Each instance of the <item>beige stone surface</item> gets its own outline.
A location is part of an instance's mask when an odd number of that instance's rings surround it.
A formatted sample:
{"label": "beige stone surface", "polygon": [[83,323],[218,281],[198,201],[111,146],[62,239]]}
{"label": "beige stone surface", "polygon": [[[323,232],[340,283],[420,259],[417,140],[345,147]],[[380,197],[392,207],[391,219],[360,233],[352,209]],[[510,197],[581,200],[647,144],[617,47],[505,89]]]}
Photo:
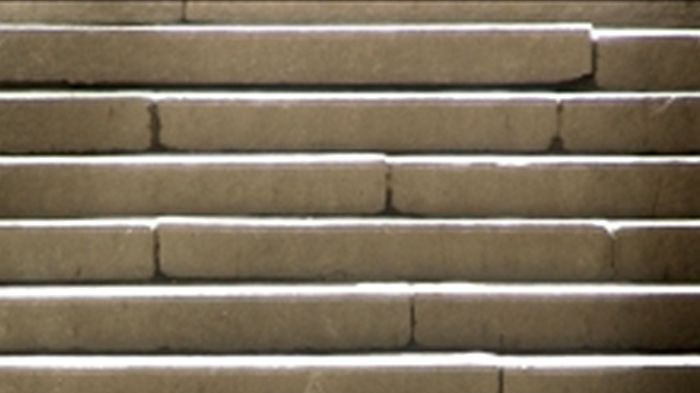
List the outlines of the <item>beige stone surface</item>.
{"label": "beige stone surface", "polygon": [[541,151],[547,149],[556,132],[556,102],[552,97],[532,95],[454,94],[447,93],[429,94],[371,94],[364,93],[330,94],[235,94],[214,98],[193,94],[157,102],[162,122],[161,141],[167,147],[189,150],[369,150],[392,151],[441,150]]}
{"label": "beige stone surface", "polygon": [[655,224],[649,223],[623,226],[615,232],[615,257],[616,277],[621,280],[697,282],[700,278],[700,223],[696,222],[682,223]]}
{"label": "beige stone surface", "polygon": [[607,393],[652,393],[667,392],[694,393],[700,385],[700,371],[697,366],[693,367],[625,367],[600,369],[594,367],[586,369],[556,369],[506,370],[504,378],[504,393],[548,393],[553,392],[584,393],[594,392]]}
{"label": "beige stone surface", "polygon": [[596,68],[595,79],[599,87],[606,90],[693,90],[700,89],[700,33],[696,30],[626,31],[622,30],[605,30],[596,32]]}
{"label": "beige stone surface", "polygon": [[561,135],[565,148],[570,151],[579,152],[618,152],[633,153],[644,152],[677,153],[700,151],[700,95],[689,93],[670,94],[654,93],[650,94],[622,94],[602,95],[598,94],[575,96],[562,100]]}
{"label": "beige stone surface", "polygon": [[0,94],[0,153],[54,152],[127,151],[146,150],[151,143],[150,120],[148,110],[148,101],[136,97],[81,94],[58,94],[46,93]]}
{"label": "beige stone surface", "polygon": [[6,217],[61,217],[115,215],[198,214],[332,214],[373,213],[383,210],[385,203],[385,165],[382,157],[377,155],[259,155],[197,156],[176,155],[172,156],[31,157],[0,159],[0,180],[4,186],[0,197],[0,215]]}
{"label": "beige stone surface", "polygon": [[362,23],[411,22],[415,23],[436,22],[478,23],[491,22],[589,22],[605,26],[675,26],[697,27],[700,16],[700,2],[694,1],[585,0],[561,1],[542,0],[476,1],[423,0],[419,1],[390,0],[340,1],[220,1],[192,0],[187,2],[187,20],[198,22],[257,23]]}
{"label": "beige stone surface", "polygon": [[162,0],[158,1],[140,0],[12,0],[0,2],[0,22],[11,23],[113,23],[158,23],[177,22],[181,20],[183,3],[179,0]]}
{"label": "beige stone surface", "polygon": [[0,281],[101,281],[142,280],[152,278],[155,269],[154,252],[154,234],[148,224],[126,221],[110,223],[97,220],[91,221],[72,221],[55,223],[47,221],[36,222],[26,221],[0,222]]}
{"label": "beige stone surface", "polygon": [[21,353],[30,352],[210,352],[342,351],[399,348],[407,343],[410,335],[409,296],[361,287],[272,287],[268,285],[256,287],[237,286],[227,287],[210,286],[110,287],[36,287],[10,288],[0,291],[0,351]]}
{"label": "beige stone surface", "polygon": [[208,392],[230,392],[233,385],[240,392],[297,392],[384,393],[396,391],[415,393],[428,391],[440,393],[497,393],[498,371],[494,366],[468,361],[453,361],[454,356],[411,354],[371,354],[367,355],[312,355],[300,356],[294,355],[272,356],[267,355],[247,356],[199,356],[195,358],[183,356],[133,356],[128,358],[109,356],[85,356],[81,357],[51,356],[38,361],[15,357],[0,359],[0,389],[37,392],[46,389],[58,393],[65,392],[78,393],[98,391],[108,393],[133,391],[148,392],[174,391],[178,392],[204,390]]}
{"label": "beige stone surface", "polygon": [[402,213],[433,216],[578,217],[696,217],[700,215],[700,199],[696,197],[700,191],[700,161],[692,157],[663,158],[621,157],[543,157],[517,156],[453,157],[448,156],[434,157],[416,157],[390,158],[392,205]]}
{"label": "beige stone surface", "polygon": [[5,56],[0,58],[0,82],[12,83],[127,84],[227,85],[248,84],[506,84],[546,84],[575,80],[592,72],[592,49],[588,25],[534,26],[435,25],[431,26],[391,25],[368,26],[234,26],[64,27],[40,27],[4,26],[0,31]]}
{"label": "beige stone surface", "polygon": [[420,347],[431,349],[489,350],[507,352],[546,352],[579,351],[599,353],[661,351],[688,352],[698,348],[700,341],[697,328],[700,324],[700,293],[689,288],[671,289],[649,288],[644,286],[632,287],[599,286],[577,287],[557,285],[543,286],[458,286],[452,289],[437,285],[418,294],[415,301],[415,340]]}
{"label": "beige stone surface", "polygon": [[486,220],[477,222],[455,220],[449,221],[372,219],[356,220],[318,219],[313,221],[268,219],[210,220],[177,219],[161,222],[158,227],[161,267],[165,275],[177,278],[256,280],[329,280],[334,281],[411,280],[582,281],[606,280],[612,278],[611,261],[612,243],[604,228],[592,224],[542,223],[521,222],[512,224]]}

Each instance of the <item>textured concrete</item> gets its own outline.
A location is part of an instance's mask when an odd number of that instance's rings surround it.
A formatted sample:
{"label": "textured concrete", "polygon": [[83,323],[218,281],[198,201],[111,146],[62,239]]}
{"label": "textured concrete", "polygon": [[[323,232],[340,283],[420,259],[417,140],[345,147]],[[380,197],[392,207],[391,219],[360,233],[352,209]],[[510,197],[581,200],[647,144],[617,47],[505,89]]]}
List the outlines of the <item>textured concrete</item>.
{"label": "textured concrete", "polygon": [[553,285],[549,286],[436,285],[423,287],[415,300],[415,339],[420,348],[482,350],[509,352],[553,352],[578,351],[598,353],[660,351],[691,352],[700,349],[700,338],[697,327],[700,322],[700,292],[693,288],[655,287],[573,286]]}
{"label": "textured concrete", "polygon": [[14,23],[156,23],[179,22],[182,17],[182,3],[178,0],[157,1],[141,0],[34,0],[27,1],[19,0],[0,1],[0,22]]}
{"label": "textured concrete", "polygon": [[576,217],[700,217],[700,161],[694,157],[660,158],[614,157],[517,157],[495,156],[475,157],[390,157],[392,204],[401,213],[434,216]]}
{"label": "textured concrete", "polygon": [[147,149],[151,143],[151,121],[146,100],[132,96],[84,94],[56,94],[46,93],[0,94],[0,153],[117,151],[124,150],[132,151]]}
{"label": "textured concrete", "polygon": [[476,280],[518,281],[531,280],[571,281],[602,280],[611,279],[611,239],[602,227],[590,224],[520,222],[512,223],[485,220],[480,222],[460,221],[400,220],[382,219],[348,220],[319,219],[315,221],[263,219],[217,220],[173,219],[160,222],[158,227],[162,271],[169,277],[184,278],[255,280],[330,280],[334,281],[397,280]]}
{"label": "textured concrete", "polygon": [[562,100],[561,135],[565,149],[574,152],[618,152],[631,153],[648,152],[673,153],[696,152],[700,151],[700,95],[685,93],[674,94],[653,93],[649,94],[597,94],[573,96]]}
{"label": "textured concrete", "polygon": [[556,133],[556,104],[553,98],[542,95],[440,94],[371,94],[364,93],[336,94],[237,94],[214,96],[191,94],[158,102],[162,122],[161,141],[167,147],[189,150],[364,150],[397,151],[440,150],[545,151]]}
{"label": "textured concrete", "polygon": [[70,221],[57,223],[48,221],[24,221],[0,222],[0,253],[2,261],[0,265],[0,281],[96,281],[142,280],[152,278],[155,269],[154,252],[154,234],[148,224],[131,221],[109,222],[91,221]]}
{"label": "textured concrete", "polygon": [[6,158],[0,161],[0,177],[3,183],[3,192],[0,196],[0,215],[7,217],[59,217],[113,215],[201,214],[245,214],[249,213],[272,214],[348,214],[373,213],[383,210],[385,203],[385,165],[381,155],[308,155],[194,156],[175,155],[171,156],[133,156]]}
{"label": "textured concrete", "polygon": [[47,389],[57,393],[115,392],[182,392],[186,391],[229,392],[234,385],[237,392],[294,392],[385,393],[397,391],[412,393],[432,392],[443,393],[498,393],[498,371],[493,365],[480,360],[478,355],[371,354],[372,355],[274,356],[137,356],[127,357],[93,356],[77,357],[55,356],[35,358],[21,357],[0,357],[0,391],[42,392]]}
{"label": "textured concrete", "polygon": [[[665,392],[694,393],[700,385],[700,370],[697,366],[693,367],[631,367],[600,368],[592,367],[579,369],[557,368],[550,369],[506,370],[504,378],[504,393],[587,393],[591,392],[608,393],[661,393]],[[565,360],[562,365],[566,364]]]}
{"label": "textured concrete", "polygon": [[227,85],[248,84],[488,84],[547,84],[575,80],[592,72],[592,49],[588,25],[546,25],[520,26],[468,25],[432,26],[380,25],[347,27],[321,26],[211,26],[89,27],[3,26],[0,30],[4,56],[0,57],[0,82],[10,83],[127,84]]}
{"label": "textured concrete", "polygon": [[644,223],[628,225],[624,225],[615,232],[615,264],[618,280],[663,281],[677,281],[696,282],[700,280],[700,265],[698,261],[700,254],[700,222],[693,221],[676,223]]}
{"label": "textured concrete", "polygon": [[605,26],[679,26],[698,27],[700,18],[700,3],[692,1],[586,0],[562,1],[541,0],[477,1],[423,0],[415,1],[395,0],[335,1],[237,1],[233,2],[195,0],[187,2],[187,20],[198,22],[244,23],[393,23],[411,22],[415,23],[436,22],[478,23],[491,22],[557,22],[586,21]]}
{"label": "textured concrete", "polygon": [[599,87],[606,90],[693,90],[700,89],[700,33],[696,30],[674,30],[644,31],[604,30],[596,32],[597,57],[595,79]]}
{"label": "textured concrete", "polygon": [[223,287],[170,286],[154,287],[81,287],[19,287],[0,290],[0,351],[10,352],[242,352],[313,351],[340,351],[399,348],[407,343],[410,335],[409,296],[396,291],[389,293],[365,287],[276,287],[272,286],[250,287],[243,286]]}

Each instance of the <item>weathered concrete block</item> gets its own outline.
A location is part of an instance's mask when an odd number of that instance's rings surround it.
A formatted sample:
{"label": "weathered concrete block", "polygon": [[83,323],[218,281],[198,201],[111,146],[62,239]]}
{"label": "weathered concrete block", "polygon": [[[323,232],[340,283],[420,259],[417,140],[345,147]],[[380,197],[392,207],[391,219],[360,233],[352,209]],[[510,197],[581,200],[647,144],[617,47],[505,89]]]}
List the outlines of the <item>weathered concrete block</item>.
{"label": "weathered concrete block", "polygon": [[450,25],[417,26],[405,25],[343,26],[288,25],[284,26],[163,26],[80,27],[8,26],[0,28],[4,55],[0,60],[0,82],[9,83],[130,84],[224,85],[255,84],[497,84],[547,84],[575,80],[592,72],[592,48],[588,25]]}
{"label": "weathered concrete block", "polygon": [[650,281],[678,281],[695,282],[700,280],[700,266],[699,262],[700,250],[700,222],[696,221],[672,222],[657,222],[626,223],[615,231],[615,268],[617,278],[621,280]]}
{"label": "weathered concrete block", "polygon": [[499,281],[546,280],[557,281],[604,280],[612,278],[611,239],[603,227],[588,223],[546,222],[501,222],[497,220],[476,221],[367,219],[353,220],[327,219],[169,219],[159,221],[158,230],[162,271],[169,277],[250,280],[356,280],[495,280]]}
{"label": "weathered concrete block", "polygon": [[106,287],[79,286],[75,287],[21,287],[0,289],[0,351],[9,352],[227,352],[329,351],[384,349],[396,349],[406,344],[410,338],[409,295],[400,288],[392,291],[365,286],[312,287],[232,286]]}
{"label": "weathered concrete block", "polygon": [[609,90],[689,90],[700,89],[700,32],[689,30],[628,31],[622,30],[599,30],[595,32],[597,51],[595,80],[601,88]]}
{"label": "weathered concrete block", "polygon": [[57,393],[84,393],[98,391],[106,393],[134,391],[148,392],[205,390],[212,393],[230,392],[233,385],[239,392],[294,392],[387,393],[397,391],[415,393],[429,391],[439,393],[498,393],[498,372],[495,367],[479,360],[477,356],[459,355],[455,356],[412,354],[389,355],[374,354],[347,356],[294,356],[199,356],[195,358],[179,356],[132,356],[128,357],[90,356],[75,357],[55,356],[38,358],[18,357],[0,357],[0,389],[15,391],[38,391],[49,389]]}
{"label": "weathered concrete block", "polygon": [[35,0],[28,1],[15,0],[0,2],[0,22],[17,23],[152,23],[179,22],[182,18],[182,2],[178,0],[159,1],[139,0]]}
{"label": "weathered concrete block", "polygon": [[313,94],[258,94],[206,95],[190,94],[158,102],[163,127],[161,133],[162,143],[168,147],[187,150],[376,150],[382,151],[463,150],[541,151],[547,149],[556,132],[556,101],[543,95],[451,94],[391,94],[329,93]]}
{"label": "weathered concrete block", "polygon": [[79,221],[0,221],[0,281],[96,281],[141,280],[151,278],[155,270],[154,251],[154,233],[149,222],[130,220],[111,221],[101,220]]}
{"label": "weathered concrete block", "polygon": [[695,217],[700,215],[700,160],[693,157],[662,157],[658,158],[622,157],[512,157],[500,156],[468,157],[393,157],[389,158],[391,176],[392,205],[402,213],[426,215],[453,216],[597,217]]}
{"label": "weathered concrete block", "polygon": [[385,207],[385,184],[386,170],[383,157],[378,155],[257,155],[199,156],[175,155],[169,156],[36,157],[5,158],[0,160],[0,177],[3,181],[3,192],[0,196],[0,215],[14,217],[58,217],[112,215],[199,214],[311,214],[376,213]]}
{"label": "weathered concrete block", "polygon": [[652,393],[667,392],[690,393],[695,392],[700,384],[700,369],[697,365],[691,366],[663,366],[657,365],[605,367],[595,366],[572,368],[566,366],[568,359],[562,359],[561,367],[505,370],[504,378],[504,392],[511,393],[549,393],[565,391],[571,393],[586,393],[590,392],[611,393]]}
{"label": "weathered concrete block", "polygon": [[597,25],[614,26],[678,26],[697,27],[697,22],[700,17],[700,3],[693,1],[586,0],[562,1],[540,0],[480,1],[476,0],[462,1],[414,1],[400,0],[378,1],[373,0],[355,1],[244,1],[227,2],[212,0],[189,0],[187,4],[187,20],[197,22],[249,23],[270,23],[274,24],[297,23],[415,23],[438,22],[474,23],[495,22],[556,22],[587,21]]}
{"label": "weathered concrete block", "polygon": [[40,92],[42,93],[0,94],[0,153],[55,152],[123,151],[146,150],[151,144],[150,119],[147,100],[135,96],[111,94],[79,94]]}
{"label": "weathered concrete block", "polygon": [[700,291],[693,287],[603,286],[576,286],[554,285],[545,286],[451,285],[418,286],[415,302],[415,340],[418,345],[427,349],[451,349],[502,351],[506,352],[577,351],[605,352],[654,351],[692,352],[700,348],[700,336],[697,332],[700,316],[697,310],[700,305]]}
{"label": "weathered concrete block", "polygon": [[675,153],[700,151],[700,95],[692,93],[666,94],[662,92],[649,94],[609,94],[575,95],[562,100],[561,136],[566,149],[575,152],[652,152]]}

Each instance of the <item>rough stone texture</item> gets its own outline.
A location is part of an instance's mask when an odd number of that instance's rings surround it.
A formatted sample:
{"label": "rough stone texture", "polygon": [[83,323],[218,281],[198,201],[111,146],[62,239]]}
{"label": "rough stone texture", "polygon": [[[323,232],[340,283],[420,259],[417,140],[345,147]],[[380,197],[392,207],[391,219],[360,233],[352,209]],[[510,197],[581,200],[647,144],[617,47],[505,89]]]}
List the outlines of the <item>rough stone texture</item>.
{"label": "rough stone texture", "polygon": [[616,275],[620,280],[664,281],[677,281],[696,282],[700,280],[700,223],[696,222],[692,224],[664,224],[660,225],[646,224],[623,226],[615,232],[615,257]]}
{"label": "rough stone texture", "polygon": [[597,31],[597,62],[595,77],[598,86],[603,89],[612,90],[686,90],[700,89],[700,31],[676,31],[672,30],[629,32],[622,30]]}
{"label": "rough stone texture", "polygon": [[127,150],[146,150],[151,142],[150,120],[147,100],[131,97],[76,95],[46,94],[14,94],[0,95],[0,153],[112,151]]}
{"label": "rough stone texture", "polygon": [[4,55],[0,59],[0,82],[17,83],[122,84],[300,84],[544,84],[576,80],[592,71],[592,53],[589,27],[585,25],[499,27],[473,25],[431,26],[380,25],[347,28],[328,26],[269,26],[89,27],[2,27],[0,31]]}
{"label": "rough stone texture", "polygon": [[700,94],[675,94],[629,95],[585,95],[562,100],[561,136],[566,150],[578,152],[624,152],[628,153],[645,152],[679,153],[700,151]]}
{"label": "rough stone texture", "polygon": [[392,204],[401,213],[426,215],[451,216],[600,217],[696,217],[700,215],[700,161],[693,158],[670,159],[610,157],[475,157],[471,158],[453,157],[408,157],[390,159]]}
{"label": "rough stone texture", "polygon": [[614,368],[600,369],[592,367],[587,369],[550,369],[506,370],[504,378],[504,388],[503,392],[508,393],[588,393],[592,392],[607,393],[656,393],[665,392],[694,393],[700,385],[700,370],[696,367],[675,367]]}
{"label": "rough stone texture", "polygon": [[339,351],[383,349],[394,349],[405,345],[410,337],[409,296],[346,286],[316,290],[308,287],[187,287],[82,287],[30,287],[0,291],[0,351],[21,353],[30,352],[218,352]]}
{"label": "rough stone texture", "polygon": [[0,281],[95,281],[141,280],[151,278],[155,270],[154,253],[154,235],[148,225],[127,222],[110,224],[88,223],[79,221],[57,224],[46,222],[35,223],[20,221],[10,223],[0,222]]}
{"label": "rough stone texture", "polygon": [[5,0],[0,3],[0,22],[11,23],[155,23],[178,22],[182,17],[182,1],[169,0],[165,1],[131,0],[28,0]]}
{"label": "rough stone texture", "polygon": [[234,95],[208,99],[193,95],[158,102],[163,128],[161,134],[163,144],[176,149],[213,150],[222,149],[245,150],[376,150],[384,151],[461,150],[541,151],[547,149],[556,132],[556,102],[543,96],[504,96],[496,98],[487,94],[400,94],[324,94],[320,95],[290,94],[281,98],[277,95]]}
{"label": "rough stone texture", "polygon": [[245,219],[241,220],[183,220],[164,221],[158,228],[162,271],[168,276],[183,278],[232,278],[238,280],[420,280],[495,280],[499,281],[546,280],[558,281],[603,280],[611,278],[611,239],[602,227],[583,224],[549,224],[478,222],[407,220],[317,220],[311,223],[304,220]]}
{"label": "rough stone texture", "polygon": [[663,351],[690,352],[700,348],[700,335],[696,332],[700,320],[700,294],[691,292],[665,293],[637,286],[636,291],[607,289],[603,287],[580,290],[575,287],[554,285],[538,292],[537,287],[500,287],[484,285],[480,287],[454,290],[434,289],[417,295],[415,302],[415,340],[419,347],[433,349],[489,350],[507,352],[572,351],[605,352]]}
{"label": "rough stone texture", "polygon": [[313,214],[373,213],[383,210],[385,203],[385,165],[381,156],[369,155],[329,155],[307,156],[303,155],[205,156],[184,156],[169,156],[119,157],[115,156],[91,157],[6,158],[0,161],[0,181],[3,185],[3,191],[0,195],[0,215],[7,217],[60,217],[114,215],[198,214]]}
{"label": "rough stone texture", "polygon": [[500,1],[403,1],[399,0],[343,1],[237,1],[233,2],[194,0],[187,2],[187,20],[198,22],[259,23],[361,23],[412,22],[416,23],[435,22],[479,23],[490,22],[560,22],[585,21],[608,26],[680,26],[696,27],[700,25],[700,2],[694,1],[579,0],[569,1],[534,0]]}
{"label": "rough stone texture", "polygon": [[[238,392],[292,392],[385,393],[397,391],[412,393],[432,392],[441,393],[498,393],[498,372],[495,367],[476,364],[451,364],[431,355],[373,355],[352,356],[237,356],[184,358],[180,356],[162,356],[132,357],[127,360],[117,357],[99,357],[89,356],[80,358],[50,357],[47,361],[30,363],[23,359],[3,361],[0,371],[0,391],[40,392],[48,390],[58,393],[84,393],[97,391],[111,393],[136,391],[148,393],[198,391],[215,392],[230,392],[233,385]],[[405,358],[427,357],[433,359],[406,366]],[[64,368],[67,363],[73,368]]]}

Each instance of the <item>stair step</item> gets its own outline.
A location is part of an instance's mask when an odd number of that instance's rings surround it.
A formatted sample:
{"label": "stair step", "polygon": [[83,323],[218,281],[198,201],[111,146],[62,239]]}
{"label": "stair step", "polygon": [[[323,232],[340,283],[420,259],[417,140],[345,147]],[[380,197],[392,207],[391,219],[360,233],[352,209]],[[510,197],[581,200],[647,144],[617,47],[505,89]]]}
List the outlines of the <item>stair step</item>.
{"label": "stair step", "polygon": [[550,84],[576,80],[592,72],[592,47],[589,26],[560,24],[542,25],[457,25],[453,25],[265,26],[70,26],[0,25],[0,37],[5,55],[0,60],[0,83],[28,84],[112,85],[117,84],[198,85],[283,84],[301,85],[318,84],[452,84],[475,85]]}
{"label": "stair step", "polygon": [[138,91],[103,93],[87,92],[0,92],[0,118],[4,125],[0,138],[0,151],[10,153],[43,153],[140,151],[152,149],[183,151],[368,151],[404,152],[434,151],[497,152],[550,152],[556,137],[565,153],[687,153],[700,151],[700,96],[696,93],[494,93],[490,92],[394,93],[385,92],[365,93],[316,92],[258,93],[245,92],[209,93],[188,92],[158,93]]}
{"label": "stair step", "polygon": [[415,286],[414,315],[414,337],[417,347],[450,350],[460,349],[512,352],[551,352],[682,351],[692,352],[700,349],[700,314],[696,312],[700,304],[700,290],[697,286],[675,287],[579,285],[560,285],[424,284]]}
{"label": "stair step", "polygon": [[0,120],[3,126],[0,132],[0,152],[7,153],[64,152],[100,152],[145,150],[151,148],[153,120],[149,112],[149,102],[143,94],[129,93],[88,93],[44,91],[40,92],[8,92],[0,93]]}
{"label": "stair step", "polygon": [[348,214],[375,213],[385,208],[386,166],[382,155],[353,155],[226,155],[208,156],[186,155],[120,156],[18,157],[0,157],[0,176],[3,180],[3,192],[0,196],[0,215],[7,217],[61,217],[117,215],[261,213],[260,214]]}
{"label": "stair step", "polygon": [[372,154],[338,155],[155,155],[149,156],[7,157],[0,159],[0,174],[4,181],[5,193],[0,196],[0,215],[6,217],[75,217],[121,215],[196,214],[232,215],[241,214],[368,214],[384,212],[389,188],[391,206],[400,213],[431,216],[552,217],[698,217],[700,213],[697,185],[700,174],[700,159],[690,156],[650,157],[600,156],[572,157],[502,156],[421,156],[387,157]]}
{"label": "stair step", "polygon": [[153,279],[155,273],[156,265],[155,261],[156,245],[154,234],[155,220],[114,220],[92,219],[88,220],[0,220],[0,282],[10,282],[27,281],[31,282],[94,281],[123,281]]}
{"label": "stair step", "polygon": [[611,90],[692,90],[700,89],[700,30],[598,30],[594,31],[597,55],[595,79],[600,88]]}
{"label": "stair step", "polygon": [[700,159],[692,156],[660,157],[603,156],[569,157],[497,156],[408,156],[404,157],[389,157],[390,173],[391,205],[401,213],[429,216],[574,217],[696,217],[700,215],[700,201],[697,197],[700,183]]}
{"label": "stair step", "polygon": [[28,286],[0,288],[0,352],[35,353],[156,352],[160,353],[311,352],[421,349],[426,350],[483,350],[509,352],[609,352],[634,351],[693,352],[700,348],[699,322],[700,289],[693,286],[542,285],[452,284],[362,284],[358,285],[158,286]]}
{"label": "stair step", "polygon": [[700,281],[696,257],[700,252],[700,221],[636,221],[625,222],[570,220],[488,220],[368,219],[253,219],[166,218],[159,220],[158,228],[161,271],[167,276],[177,278],[256,280],[328,280],[333,281],[404,280],[535,281]]}
{"label": "stair step", "polygon": [[411,22],[415,23],[436,22],[556,22],[585,21],[608,26],[680,26],[697,27],[700,19],[700,4],[694,1],[650,1],[628,0],[597,1],[583,0],[555,1],[548,0],[474,1],[405,1],[399,0],[377,1],[370,0],[358,1],[240,1],[230,2],[198,0],[187,2],[187,20],[197,22],[240,23],[352,23]]}
{"label": "stair step", "polygon": [[7,23],[125,23],[158,23],[179,22],[182,18],[183,3],[179,0],[73,0],[32,0],[30,1],[0,1],[0,22]]}
{"label": "stair step", "polygon": [[30,353],[35,352],[217,352],[304,351],[319,352],[400,348],[408,342],[410,334],[409,320],[410,304],[409,293],[404,285],[348,285],[340,286],[144,286],[7,287],[0,289],[0,352]]}
{"label": "stair step", "polygon": [[233,385],[238,392],[329,392],[348,393],[361,391],[371,393],[407,392],[466,393],[543,393],[567,391],[573,393],[606,392],[623,393],[660,393],[665,392],[694,393],[700,381],[700,360],[695,356],[551,356],[525,357],[454,353],[446,354],[398,354],[311,356],[202,356],[0,356],[0,389],[30,393],[50,390],[57,393],[78,393],[99,391],[106,393],[138,391],[144,392],[183,391],[229,392]]}
{"label": "stair step", "polygon": [[[700,252],[700,222],[696,220],[672,221],[530,220],[452,220],[373,218],[203,218],[164,217],[150,219],[0,220],[0,254],[4,255],[0,269],[0,282],[85,282],[138,281],[155,279],[156,265],[161,278],[182,280],[383,281],[465,280],[470,281],[572,281],[698,282],[700,278],[696,257]],[[158,242],[153,241],[157,227]]]}

